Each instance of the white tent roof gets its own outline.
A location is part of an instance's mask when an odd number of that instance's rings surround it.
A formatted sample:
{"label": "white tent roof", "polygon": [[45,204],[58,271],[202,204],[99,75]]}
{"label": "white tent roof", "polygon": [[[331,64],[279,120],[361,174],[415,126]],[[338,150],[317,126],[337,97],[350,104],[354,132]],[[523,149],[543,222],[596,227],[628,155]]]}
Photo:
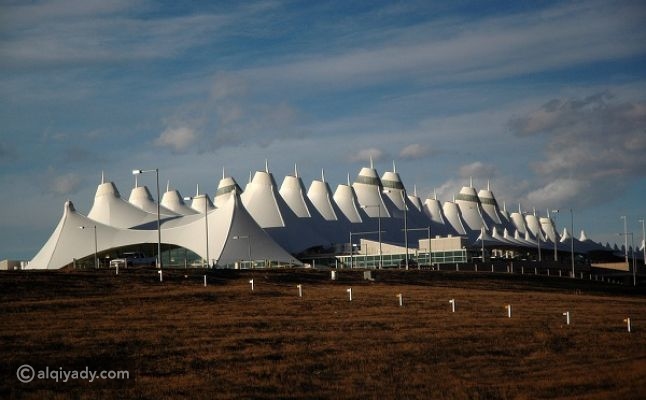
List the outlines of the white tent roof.
{"label": "white tent roof", "polygon": [[233,191],[234,191],[238,194],[242,194],[242,190],[233,177],[229,177],[224,176],[219,182],[217,189],[214,196],[214,205],[219,208],[225,200],[229,198],[226,195]]}
{"label": "white tent roof", "polygon": [[[149,190],[146,186],[135,186],[131,191],[128,201],[131,204],[147,212],[147,213],[156,214],[157,212],[157,205],[151,194]],[[180,214],[166,208],[160,203],[160,215],[176,216]]]}
{"label": "white tent roof", "polygon": [[147,212],[137,207],[122,199],[115,185],[111,182],[106,182],[99,185],[97,189],[93,205],[87,216],[93,220],[109,226],[123,228],[128,228],[148,223],[157,220],[156,212],[152,213]]}
{"label": "white tent roof", "polygon": [[252,180],[246,187],[241,196],[244,206],[259,225],[264,229],[284,248],[290,252],[297,253],[313,247],[322,246],[329,246],[329,241],[313,230],[293,212],[278,192],[273,176],[268,171],[257,171]]}
{"label": "white tent roof", "polygon": [[459,235],[467,235],[467,232],[464,226],[460,210],[456,203],[447,201],[443,205],[442,210],[447,222],[448,222],[454,231]]}
{"label": "white tent roof", "polygon": [[167,187],[167,191],[163,195],[161,201],[161,205],[170,210],[180,215],[191,215],[199,213],[190,207],[185,204],[183,198],[177,190],[171,190],[170,187]]}
{"label": "white tent roof", "polygon": [[466,228],[479,235],[481,228],[490,229],[485,222],[481,213],[479,199],[474,188],[470,186],[462,187],[455,199],[455,202],[459,208],[463,219],[466,224]]}
{"label": "white tent roof", "polygon": [[360,207],[353,189],[351,185],[339,184],[336,189],[333,198],[335,202],[346,218],[353,224],[358,224],[363,222],[361,215],[359,212]]}
{"label": "white tent roof", "polygon": [[[96,227],[98,252],[129,245],[143,243],[157,243],[156,224],[149,224],[142,229],[127,229],[109,226],[100,223],[78,213],[69,200],[65,205],[63,214],[55,230],[42,248],[28,264],[27,269],[58,269],[78,259],[94,254],[95,249],[94,234],[78,227]],[[292,262],[299,264],[289,253],[282,248],[265,232],[259,227],[243,207],[239,205],[238,196],[232,195],[224,206],[208,213],[209,239],[209,257],[221,264],[229,264],[239,260],[247,260],[249,245],[253,250],[252,256],[256,259],[264,259],[286,263]],[[204,217],[196,214],[164,221],[162,225],[162,243],[178,245],[192,251],[206,259],[206,237]],[[250,243],[232,239],[234,236],[245,236]]]}

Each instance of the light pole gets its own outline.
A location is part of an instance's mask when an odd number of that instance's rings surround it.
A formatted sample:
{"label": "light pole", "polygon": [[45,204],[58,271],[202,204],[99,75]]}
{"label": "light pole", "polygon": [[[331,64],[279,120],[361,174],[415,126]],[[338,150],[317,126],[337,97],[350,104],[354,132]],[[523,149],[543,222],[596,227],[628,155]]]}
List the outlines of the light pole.
{"label": "light pole", "polygon": [[[557,250],[557,237],[558,231],[556,227],[556,216],[554,216],[553,227],[554,225],[554,261],[556,262],[558,261]],[[554,214],[558,214],[560,210],[556,209],[551,211]]]}
{"label": "light pole", "polygon": [[362,205],[361,208],[365,209],[373,207],[377,207],[378,211],[378,230],[379,252],[379,265],[378,269],[381,269],[383,264],[382,251],[382,247],[381,226],[381,206],[379,205]]}
{"label": "light pole", "polygon": [[639,222],[641,222],[642,226],[642,233],[643,253],[643,260],[645,266],[646,264],[646,232],[645,221],[644,219],[640,219]]}
{"label": "light pole", "polygon": [[[630,235],[631,237],[631,248],[633,263],[632,267],[633,277],[633,285],[636,286],[636,270],[634,246],[634,236],[633,232],[626,232],[622,234],[620,233],[619,235],[624,237],[627,244],[627,236]],[[628,266],[630,267],[630,265],[628,262]]]}
{"label": "light pole", "polygon": [[354,253],[352,240],[352,236],[359,235],[363,235],[379,233],[378,231],[365,231],[361,232],[351,232],[349,233],[350,239],[350,269],[353,269],[353,253]]}
{"label": "light pole", "polygon": [[571,258],[572,278],[576,277],[575,276],[575,271],[574,250],[574,213],[572,208],[569,209],[571,216],[571,241],[570,239],[571,245]]}
{"label": "light pole", "polygon": [[146,173],[155,172],[156,176],[157,203],[157,231],[158,235],[157,250],[157,268],[162,269],[161,242],[161,237],[160,214],[160,200],[159,177],[159,172],[158,167],[154,169],[146,170],[137,169],[132,171],[132,174],[135,175]]}
{"label": "light pole", "polygon": [[[429,243],[429,263],[432,267],[431,244],[431,226],[429,225],[428,227],[424,228],[410,228],[409,230],[411,231],[426,230]],[[418,269],[420,269],[419,262],[418,264]],[[417,260],[418,262],[420,261],[418,260]]]}
{"label": "light pole", "polygon": [[619,218],[623,219],[624,223],[624,238],[625,256],[625,260],[626,264],[629,264],[628,253],[628,245],[627,236],[628,238],[627,231],[627,218],[626,216],[622,216]]}
{"label": "light pole", "polygon": [[408,237],[407,218],[407,196],[405,186],[402,190],[403,203],[404,207],[404,231],[405,253],[405,269],[408,270],[409,268],[408,241]]}
{"label": "light pole", "polygon": [[[538,232],[536,233],[537,247],[537,258],[538,262],[542,261],[541,249],[540,244],[540,239],[542,235],[540,225],[539,223]],[[522,213],[525,215],[531,215],[533,214],[527,213]],[[483,262],[484,260],[484,249],[483,251]],[[534,210],[534,216],[536,216]]]}
{"label": "light pole", "polygon": [[248,253],[249,261],[251,265],[251,266],[253,270],[254,265],[253,265],[251,249],[251,236],[249,235],[238,235],[231,237],[235,240],[246,239],[248,240]]}
{"label": "light pole", "polygon": [[[404,233],[405,255],[405,269],[408,270],[409,268],[408,245],[408,240],[407,217],[407,204],[406,200],[407,198],[407,194],[404,186],[401,191],[404,210]],[[381,192],[386,193],[391,193],[391,190],[385,189]]]}
{"label": "light pole", "polygon": [[[206,255],[207,265],[211,268],[211,261],[209,257],[209,248],[208,225],[208,199],[206,194],[204,194],[204,205],[205,227],[206,251]],[[197,195],[195,196],[190,196],[184,197],[184,201],[194,200],[202,196]]]}
{"label": "light pole", "polygon": [[78,228],[82,229],[86,229],[93,228],[94,230],[94,237],[95,257],[95,269],[99,269],[98,250],[97,232],[97,228],[96,225],[92,225],[94,226],[81,226]]}

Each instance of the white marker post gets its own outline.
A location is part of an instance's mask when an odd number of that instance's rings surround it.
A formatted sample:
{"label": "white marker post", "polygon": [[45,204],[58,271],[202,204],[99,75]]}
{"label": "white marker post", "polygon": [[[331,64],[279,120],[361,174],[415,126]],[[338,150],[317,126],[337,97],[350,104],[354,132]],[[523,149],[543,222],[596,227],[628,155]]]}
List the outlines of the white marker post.
{"label": "white marker post", "polygon": [[399,306],[402,307],[403,305],[403,296],[400,292],[400,294],[397,294],[396,297],[398,298],[399,302]]}
{"label": "white marker post", "polygon": [[624,321],[627,325],[627,330],[630,334],[631,330],[631,320],[628,316],[628,318],[624,319]]}
{"label": "white marker post", "polygon": [[118,275],[119,271],[119,266],[117,262],[116,266],[115,275]]}
{"label": "white marker post", "polygon": [[507,314],[508,318],[511,318],[512,316],[512,308],[511,304],[507,304],[505,307],[506,310],[507,308]]}
{"label": "white marker post", "polygon": [[451,310],[454,314],[455,312],[455,299],[450,299],[449,302],[451,305]]}
{"label": "white marker post", "polygon": [[157,271],[159,275],[159,281],[162,282],[163,282],[163,275],[162,270],[159,270]]}
{"label": "white marker post", "polygon": [[250,280],[249,281],[249,282],[251,286],[251,290],[253,293],[254,289],[254,280],[252,279]]}
{"label": "white marker post", "polygon": [[301,298],[302,298],[302,284],[298,284],[297,286],[298,290],[298,297]]}
{"label": "white marker post", "polygon": [[207,277],[208,276],[204,275],[203,282],[204,287],[207,287]]}
{"label": "white marker post", "polygon": [[346,288],[346,291],[349,295],[349,301],[352,301],[352,288],[348,288],[347,290]]}
{"label": "white marker post", "polygon": [[566,318],[566,325],[570,325],[570,312],[568,311],[564,312],[563,314]]}

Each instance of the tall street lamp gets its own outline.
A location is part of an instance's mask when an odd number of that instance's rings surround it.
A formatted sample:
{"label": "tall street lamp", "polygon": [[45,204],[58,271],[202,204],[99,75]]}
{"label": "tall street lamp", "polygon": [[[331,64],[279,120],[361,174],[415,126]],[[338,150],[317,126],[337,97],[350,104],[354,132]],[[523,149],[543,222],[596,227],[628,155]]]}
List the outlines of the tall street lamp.
{"label": "tall street lamp", "polygon": [[[407,198],[407,194],[404,186],[401,191],[404,210],[404,233],[405,255],[405,269],[408,270],[409,268],[408,245],[408,240],[407,217],[407,209],[408,209],[406,200]],[[381,192],[386,193],[391,193],[391,190],[385,189]]]}
{"label": "tall street lamp", "polygon": [[379,232],[377,231],[365,231],[361,232],[350,232],[349,237],[350,235],[350,269],[353,269],[353,257],[354,251],[353,247],[354,245],[352,240],[352,236],[361,235],[374,234]]}
{"label": "tall street lamp", "polygon": [[575,276],[575,271],[574,250],[574,213],[572,208],[569,209],[571,216],[571,241],[570,239],[571,245],[571,258],[572,278],[576,277]]}
{"label": "tall street lamp", "polygon": [[364,209],[375,207],[377,207],[378,211],[378,230],[379,252],[379,268],[377,269],[381,269],[383,264],[382,250],[381,221],[381,206],[379,205],[362,205],[361,208]]}
{"label": "tall street lamp", "polygon": [[159,176],[159,172],[158,167],[154,169],[145,170],[137,169],[132,171],[132,175],[137,175],[145,173],[155,172],[156,176],[157,203],[157,231],[158,235],[157,250],[157,268],[162,269],[161,244],[161,240],[160,217],[160,199]]}
{"label": "tall street lamp", "polygon": [[[557,248],[557,237],[558,231],[556,227],[556,216],[554,216],[553,227],[554,225],[554,261],[556,262],[558,261]],[[552,214],[558,214],[560,210],[558,209],[554,209],[556,210],[551,210]]]}
{"label": "tall street lamp", "polygon": [[624,238],[625,258],[626,265],[627,264],[629,264],[628,253],[628,241],[627,236],[628,238],[627,225],[627,218],[626,216],[622,216],[619,218],[623,219],[624,223],[624,235],[623,233]]}
{"label": "tall street lamp", "polygon": [[[211,268],[211,261],[209,255],[209,248],[208,225],[208,199],[206,194],[204,194],[204,215],[205,225],[206,255],[207,265]],[[203,196],[197,195],[195,196],[190,196],[184,197],[184,201],[192,201]]]}
{"label": "tall street lamp", "polygon": [[646,264],[646,232],[645,221],[644,219],[640,219],[639,222],[641,222],[642,226],[642,233],[643,253],[643,260],[645,266]]}
{"label": "tall street lamp", "polygon": [[[634,236],[633,232],[624,232],[626,233],[622,233],[618,234],[626,239],[626,244],[627,242],[627,236],[630,235],[631,237],[631,246],[633,262],[632,268],[633,276],[633,285],[636,286],[636,270],[634,246]],[[629,263],[626,264],[630,267]]]}
{"label": "tall street lamp", "polygon": [[[427,236],[429,243],[429,264],[432,266],[431,237],[431,226],[429,225],[428,227],[424,228],[411,228],[408,230],[413,231],[427,230]],[[417,260],[418,262],[418,269],[420,268],[419,264],[419,260]]]}
{"label": "tall street lamp", "polygon": [[94,236],[95,258],[95,269],[99,269],[98,251],[97,230],[96,224],[92,226],[81,226],[78,228],[82,229],[86,229],[93,228],[94,230]]}
{"label": "tall street lamp", "polygon": [[243,239],[247,239],[248,241],[248,253],[249,261],[251,265],[251,266],[253,270],[254,265],[253,265],[251,249],[251,236],[249,235],[235,235],[237,236],[233,236],[232,239],[237,240]]}

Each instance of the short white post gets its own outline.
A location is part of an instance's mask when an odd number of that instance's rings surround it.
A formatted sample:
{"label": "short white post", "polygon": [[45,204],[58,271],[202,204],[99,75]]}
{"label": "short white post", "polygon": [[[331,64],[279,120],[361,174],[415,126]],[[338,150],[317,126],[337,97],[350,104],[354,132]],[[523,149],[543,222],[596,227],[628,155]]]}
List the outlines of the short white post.
{"label": "short white post", "polygon": [[163,282],[163,275],[162,270],[159,270],[157,271],[159,275],[159,281],[162,282]]}
{"label": "short white post", "polygon": [[630,334],[631,330],[631,320],[628,316],[628,318],[624,319],[624,321],[627,325],[627,330]]}
{"label": "short white post", "polygon": [[252,280],[249,280],[249,282],[251,286],[251,290],[253,293],[254,289],[254,279],[250,279]]}
{"label": "short white post", "polygon": [[537,275],[537,267],[535,267],[534,270],[534,274]]}
{"label": "short white post", "polygon": [[566,325],[570,325],[570,315],[569,311],[564,312],[563,314],[566,318]]}
{"label": "short white post", "polygon": [[494,272],[494,266],[495,265],[491,264],[491,272]]}
{"label": "short white post", "polygon": [[347,288],[349,289],[346,289],[347,294],[348,292],[349,297],[349,301],[352,301],[352,288]]}
{"label": "short white post", "polygon": [[451,305],[451,310],[454,314],[455,310],[455,299],[450,299],[449,302]]}
{"label": "short white post", "polygon": [[331,280],[336,280],[336,271],[331,271]]}
{"label": "short white post", "polygon": [[208,276],[204,275],[203,282],[204,287],[207,287],[207,277]]}
{"label": "short white post", "polygon": [[524,275],[524,266],[521,266],[521,274]]}
{"label": "short white post", "polygon": [[547,268],[547,276],[550,276],[550,270],[551,269]]}
{"label": "short white post", "polygon": [[562,277],[562,270],[559,269],[559,277]]}
{"label": "short white post", "polygon": [[302,284],[298,284],[297,286],[298,290],[298,296],[301,297],[302,297]]}
{"label": "short white post", "polygon": [[459,267],[457,263],[456,263],[455,267],[456,269],[454,270],[459,271]]}
{"label": "short white post", "polygon": [[118,275],[119,271],[119,265],[117,262],[116,266],[115,275]]}
{"label": "short white post", "polygon": [[508,318],[511,318],[512,316],[512,308],[511,304],[507,304],[505,307],[507,310],[507,314]]}
{"label": "short white post", "polygon": [[479,265],[475,264],[475,272],[478,272],[478,266]]}
{"label": "short white post", "polygon": [[400,293],[395,296],[398,298],[399,302],[399,306],[402,307],[403,305],[403,295]]}

